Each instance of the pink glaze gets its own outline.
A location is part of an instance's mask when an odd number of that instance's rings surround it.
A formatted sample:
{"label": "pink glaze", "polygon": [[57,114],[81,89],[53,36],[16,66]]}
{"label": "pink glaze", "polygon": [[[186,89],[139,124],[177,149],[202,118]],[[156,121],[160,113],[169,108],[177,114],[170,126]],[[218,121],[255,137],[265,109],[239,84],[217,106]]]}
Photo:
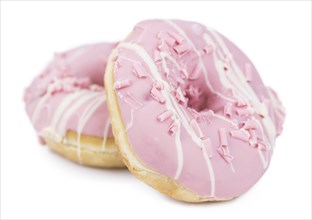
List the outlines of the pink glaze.
{"label": "pink glaze", "polygon": [[[207,196],[217,198],[227,198],[236,197],[242,194],[252,187],[268,168],[276,138],[281,131],[285,115],[285,111],[274,91],[265,87],[253,64],[246,55],[231,42],[217,32],[206,28],[200,24],[194,22],[157,20],[148,20],[137,24],[132,33],[125,42],[120,43],[117,50],[114,76],[115,82],[131,82],[121,89],[115,87],[123,120],[127,127],[128,138],[133,150],[141,161],[149,168],[175,179],[182,185],[202,196]],[[128,92],[140,105],[134,106],[126,99]]]}
{"label": "pink glaze", "polygon": [[103,77],[109,54],[116,44],[100,43],[98,44],[86,45],[61,53],[55,54],[54,59],[32,83],[26,90],[24,98],[26,105],[26,110],[31,121],[39,136],[48,136],[53,134],[59,141],[63,140],[64,136],[68,130],[77,131],[78,137],[82,134],[99,137],[103,138],[103,147],[105,147],[105,141],[108,136],[112,137],[107,107],[106,106],[106,99],[103,82]]}

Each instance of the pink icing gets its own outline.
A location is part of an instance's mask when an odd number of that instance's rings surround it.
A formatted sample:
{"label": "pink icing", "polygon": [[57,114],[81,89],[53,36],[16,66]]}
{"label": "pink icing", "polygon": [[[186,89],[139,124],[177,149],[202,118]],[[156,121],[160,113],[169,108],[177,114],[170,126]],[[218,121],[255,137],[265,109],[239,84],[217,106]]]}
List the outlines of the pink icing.
{"label": "pink icing", "polygon": [[[229,198],[239,196],[251,188],[264,173],[268,167],[276,137],[280,134],[285,114],[284,110],[274,91],[265,87],[258,73],[247,56],[231,42],[220,34],[197,23],[182,21],[148,20],[138,24],[126,41],[119,44],[115,67],[114,76],[115,81],[130,80],[132,84],[116,92],[123,120],[125,124],[132,122],[131,128],[127,129],[128,138],[133,150],[141,161],[149,168],[175,179],[179,183],[202,196],[208,196],[218,198]],[[138,108],[134,108],[125,98],[128,91],[142,105]],[[121,60],[121,56],[130,58]]]}
{"label": "pink icing", "polygon": [[62,139],[68,130],[71,130],[88,135],[100,137],[104,137],[105,135],[112,136],[111,128],[105,129],[108,122],[108,113],[105,101],[105,94],[103,82],[103,76],[109,54],[116,44],[98,43],[99,44],[86,45],[61,53],[55,55],[54,59],[32,83],[25,91],[24,99],[26,104],[26,111],[39,135],[44,135],[45,131],[50,130]]}

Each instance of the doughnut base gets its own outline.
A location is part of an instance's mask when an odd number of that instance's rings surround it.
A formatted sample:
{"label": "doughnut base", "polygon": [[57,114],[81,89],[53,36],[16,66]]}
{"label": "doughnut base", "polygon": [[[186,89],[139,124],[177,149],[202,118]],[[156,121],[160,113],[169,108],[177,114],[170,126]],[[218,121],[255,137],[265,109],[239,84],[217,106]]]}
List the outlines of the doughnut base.
{"label": "doughnut base", "polygon": [[60,142],[55,140],[51,135],[45,135],[44,139],[46,143],[52,150],[61,155],[67,158],[72,161],[79,163],[79,164],[93,167],[110,168],[120,168],[125,167],[119,155],[114,142],[114,138],[107,138],[106,145],[104,151],[102,148],[102,138],[85,135],[81,135],[80,161],[78,155],[77,133],[73,131],[68,131],[66,134],[65,141]]}
{"label": "doughnut base", "polygon": [[213,201],[222,201],[231,199],[233,198],[220,198],[204,197],[200,196],[194,192],[181,185],[176,181],[174,179],[154,171],[146,167],[137,157],[133,151],[128,139],[127,135],[120,111],[116,94],[113,88],[114,80],[114,63],[111,58],[115,55],[113,51],[106,68],[105,79],[105,87],[107,99],[108,108],[111,120],[113,132],[117,146],[119,150],[124,163],[131,172],[139,179],[162,193],[180,201],[198,203],[198,202]]}

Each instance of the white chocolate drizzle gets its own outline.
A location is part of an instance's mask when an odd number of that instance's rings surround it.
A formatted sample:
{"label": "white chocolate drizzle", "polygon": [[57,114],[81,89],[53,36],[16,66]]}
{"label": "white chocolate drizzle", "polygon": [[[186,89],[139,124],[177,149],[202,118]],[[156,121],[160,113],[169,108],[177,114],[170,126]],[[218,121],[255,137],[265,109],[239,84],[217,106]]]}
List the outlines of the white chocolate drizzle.
{"label": "white chocolate drizzle", "polygon": [[[77,153],[78,161],[81,165],[82,164],[81,155],[81,137],[82,131],[87,122],[88,122],[94,113],[100,106],[104,104],[106,99],[104,95],[101,92],[101,95],[96,96],[92,102],[87,106],[79,119],[77,133],[77,144],[78,142],[77,149]],[[103,138],[105,138],[104,136]]]}

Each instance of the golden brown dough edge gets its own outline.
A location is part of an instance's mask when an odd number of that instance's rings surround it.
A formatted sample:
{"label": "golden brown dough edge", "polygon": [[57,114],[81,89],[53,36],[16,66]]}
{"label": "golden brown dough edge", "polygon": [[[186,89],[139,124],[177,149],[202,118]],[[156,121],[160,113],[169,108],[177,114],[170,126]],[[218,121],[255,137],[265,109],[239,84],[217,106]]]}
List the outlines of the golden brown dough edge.
{"label": "golden brown dough edge", "polygon": [[93,167],[106,168],[120,168],[125,167],[120,156],[116,147],[114,138],[107,138],[105,148],[103,151],[102,146],[103,140],[102,138],[90,136],[82,134],[80,138],[81,143],[80,154],[80,162],[78,156],[78,151],[77,132],[73,131],[67,131],[64,141],[60,142],[55,140],[52,135],[45,135],[44,139],[49,147],[54,151],[70,160],[78,163],[84,165]]}
{"label": "golden brown dough edge", "polygon": [[133,151],[128,139],[124,124],[121,115],[115,90],[113,89],[114,79],[114,63],[113,58],[117,52],[118,45],[112,52],[109,59],[106,69],[105,78],[105,87],[107,99],[108,108],[111,120],[114,135],[117,146],[124,163],[133,174],[139,179],[162,193],[167,195],[175,199],[186,202],[192,202],[196,203],[208,201],[222,201],[231,199],[233,198],[220,198],[204,197],[200,196],[192,191],[181,185],[178,182],[171,178],[163,175],[148,168],[140,161]]}

